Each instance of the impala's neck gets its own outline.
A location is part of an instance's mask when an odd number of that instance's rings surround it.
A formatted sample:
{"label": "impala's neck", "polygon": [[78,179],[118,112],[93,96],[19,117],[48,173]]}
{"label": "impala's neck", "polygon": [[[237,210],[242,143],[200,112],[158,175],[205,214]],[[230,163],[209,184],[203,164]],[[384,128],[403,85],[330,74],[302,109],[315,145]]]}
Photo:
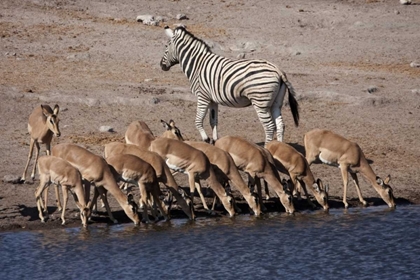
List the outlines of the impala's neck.
{"label": "impala's neck", "polygon": [[75,186],[74,190],[73,190],[77,197],[79,203],[84,207],[88,206],[87,205],[87,203],[85,195],[84,189],[81,183]]}
{"label": "impala's neck", "polygon": [[175,180],[169,168],[165,163],[163,166],[163,170],[162,174],[160,178],[162,179],[162,183],[166,186],[174,189],[177,190],[179,189],[178,185]]}
{"label": "impala's neck", "polygon": [[359,172],[365,177],[367,181],[371,183],[371,184],[376,190],[380,190],[382,187],[377,183],[376,178],[377,177],[376,175],[369,164],[364,156],[365,155],[362,155],[360,161],[360,165],[358,169]]}
{"label": "impala's neck", "polygon": [[275,176],[273,172],[265,172],[263,176],[262,177],[267,183],[267,184],[271,186],[275,189],[279,191],[280,193],[284,193],[283,187],[279,179]]}
{"label": "impala's neck", "polygon": [[105,169],[103,173],[103,177],[101,181],[99,182],[95,182],[96,185],[100,186],[104,186],[105,189],[112,194],[119,203],[119,204],[123,205],[127,204],[127,197],[120,189],[117,184],[113,174],[112,173],[108,166],[106,166],[107,170]]}
{"label": "impala's neck", "polygon": [[312,186],[315,182],[315,179],[312,172],[311,171],[308,164],[307,163],[305,171],[305,175],[302,178],[303,181],[308,189],[309,187],[312,193],[314,192]]}

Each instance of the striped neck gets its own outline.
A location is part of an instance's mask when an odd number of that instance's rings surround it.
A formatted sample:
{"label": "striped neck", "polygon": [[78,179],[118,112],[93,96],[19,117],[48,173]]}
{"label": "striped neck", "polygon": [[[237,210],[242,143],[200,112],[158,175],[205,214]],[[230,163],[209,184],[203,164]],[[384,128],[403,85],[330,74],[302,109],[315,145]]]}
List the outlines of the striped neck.
{"label": "striped neck", "polygon": [[180,65],[183,71],[189,80],[193,77],[198,70],[201,65],[201,59],[207,55],[211,54],[209,47],[201,40],[195,37],[184,29],[181,30],[176,41],[178,55]]}

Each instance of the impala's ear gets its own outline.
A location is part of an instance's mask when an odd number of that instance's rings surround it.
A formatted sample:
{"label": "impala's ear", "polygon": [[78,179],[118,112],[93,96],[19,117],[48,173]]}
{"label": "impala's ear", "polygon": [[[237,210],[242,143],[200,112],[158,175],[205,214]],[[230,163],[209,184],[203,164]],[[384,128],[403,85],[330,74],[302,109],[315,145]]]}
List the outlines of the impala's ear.
{"label": "impala's ear", "polygon": [[391,179],[391,175],[389,175],[384,179],[384,183],[387,184],[389,183]]}
{"label": "impala's ear", "polygon": [[329,191],[329,186],[327,183],[325,186],[325,192],[328,193]]}
{"label": "impala's ear", "polygon": [[167,26],[164,27],[165,31],[165,34],[170,38],[172,38],[174,34],[172,30]]}
{"label": "impala's ear", "polygon": [[175,122],[171,119],[169,122],[169,124],[171,127],[175,127]]}
{"label": "impala's ear", "polygon": [[48,117],[52,114],[42,105],[40,105],[43,113],[45,117]]}
{"label": "impala's ear", "polygon": [[56,116],[59,112],[59,105],[56,104],[54,107],[53,112]]}
{"label": "impala's ear", "polygon": [[166,128],[166,130],[170,130],[171,128],[170,123],[169,125],[166,121],[162,120],[161,121],[161,122],[164,128]]}
{"label": "impala's ear", "polygon": [[314,183],[313,185],[313,189],[318,193],[320,193],[320,187],[318,183]]}

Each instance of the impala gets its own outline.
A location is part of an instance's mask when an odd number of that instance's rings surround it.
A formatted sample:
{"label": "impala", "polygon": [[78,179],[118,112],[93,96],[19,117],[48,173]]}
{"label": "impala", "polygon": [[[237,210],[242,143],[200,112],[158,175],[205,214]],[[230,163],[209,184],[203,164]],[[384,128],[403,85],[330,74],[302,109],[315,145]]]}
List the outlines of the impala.
{"label": "impala", "polygon": [[392,189],[388,184],[390,180],[390,174],[383,180],[375,174],[368,162],[363,152],[357,143],[350,141],[339,135],[331,131],[318,129],[315,129],[306,133],[304,137],[304,142],[306,153],[306,158],[309,164],[311,164],[318,159],[325,164],[336,166],[340,168],[344,186],[343,201],[345,208],[349,206],[346,200],[347,187],[348,183],[348,174],[349,172],[355,184],[359,199],[365,207],[368,203],[363,199],[359,185],[357,174],[359,171],[379,194],[389,207],[394,208],[395,206],[394,198]]}
{"label": "impala", "polygon": [[29,117],[28,124],[28,131],[30,135],[30,145],[29,152],[26,165],[21,178],[22,183],[26,181],[26,173],[33,155],[33,151],[34,145],[36,148],[35,160],[31,176],[32,180],[34,180],[36,171],[37,161],[39,156],[40,150],[40,144],[46,144],[46,152],[49,156],[51,152],[51,143],[53,135],[57,137],[61,135],[59,128],[59,119],[57,116],[59,112],[59,106],[55,104],[54,109],[47,105],[40,105],[35,108],[32,112]]}
{"label": "impala", "polygon": [[109,157],[106,160],[118,174],[118,179],[135,185],[139,187],[140,195],[139,205],[143,205],[143,222],[150,222],[148,215],[148,208],[150,207],[152,211],[152,214],[157,221],[158,217],[156,209],[158,207],[165,220],[169,219],[167,212],[163,209],[162,203],[159,197],[160,191],[158,182],[155,171],[150,164],[136,156],[128,154],[121,154]]}
{"label": "impala", "polygon": [[[134,155],[147,162],[154,168],[158,181],[166,186],[176,199],[177,203],[182,209],[189,219],[193,220],[195,218],[191,200],[187,194],[179,187],[174,178],[169,168],[161,156],[154,152],[142,149],[135,145],[114,142],[105,145],[104,152],[104,156],[106,159],[111,156],[121,154],[129,154]],[[168,211],[171,209],[169,207]]]}
{"label": "impala", "polygon": [[241,137],[230,136],[226,136],[219,139],[215,142],[215,146],[229,153],[232,157],[237,168],[247,173],[252,181],[251,185],[257,184],[259,192],[260,205],[262,205],[261,189],[260,178],[265,180],[276,193],[285,209],[289,213],[294,213],[295,210],[292,197],[286,188],[281,184],[279,175],[274,165],[273,159],[270,156],[269,152]]}
{"label": "impala", "polygon": [[[145,122],[141,121],[133,121],[127,128],[125,135],[125,140],[127,144],[133,144],[139,146],[140,148],[147,149],[149,148],[152,141],[156,139],[153,133]],[[162,120],[161,121],[166,130],[161,137],[176,139],[183,141],[184,140],[179,129],[175,125],[174,121],[170,120],[169,124]]]}
{"label": "impala", "polygon": [[230,216],[234,216],[235,212],[234,207],[234,200],[230,193],[229,195],[218,181],[215,173],[208,159],[204,153],[179,140],[164,138],[157,138],[151,143],[150,150],[159,154],[164,159],[170,168],[176,171],[188,174],[191,195],[193,195],[195,191],[195,184],[201,179],[205,180],[221,201],[225,209],[226,209]]}
{"label": "impala", "polygon": [[[83,227],[87,227],[87,220],[90,215],[90,210],[86,200],[80,172],[68,162],[58,157],[52,156],[41,156],[38,161],[38,170],[40,178],[40,183],[35,193],[36,200],[40,218],[42,222],[46,222],[42,213],[47,210],[47,205],[42,205],[42,201],[41,196],[44,190],[46,190],[51,183],[62,186],[63,199],[63,203],[61,219],[64,226],[65,222],[65,214],[68,198],[68,191],[71,191],[74,197],[76,205],[80,211],[80,216]],[[59,202],[59,197],[57,193],[58,204]],[[59,208],[61,208],[60,204]]]}
{"label": "impala", "polygon": [[277,170],[284,171],[289,175],[295,190],[300,183],[302,187],[309,203],[312,204],[308,195],[307,186],[318,202],[325,210],[329,210],[327,188],[323,189],[323,185],[321,179],[315,180],[315,179],[307,161],[305,157],[290,145],[274,140],[266,144],[266,149],[271,153],[274,159]]}
{"label": "impala", "polygon": [[[259,202],[255,194],[251,193],[248,187],[242,178],[230,154],[223,150],[205,142],[187,141],[185,143],[203,152],[208,158],[213,167],[219,182],[224,185],[230,181],[232,181],[234,185],[243,196],[252,210],[256,216],[260,215],[261,211]],[[202,200],[203,204],[205,204],[205,200]]]}
{"label": "impala", "polygon": [[[72,165],[79,170],[82,176],[85,180],[94,184],[95,186],[95,194],[92,200],[94,203],[100,193],[105,205],[110,218],[115,224],[117,221],[113,216],[105,195],[107,191],[113,195],[126,214],[135,224],[139,224],[139,219],[137,211],[137,205],[132,200],[132,196],[127,196],[120,190],[106,161],[100,156],[96,155],[84,148],[74,144],[68,143],[64,143],[53,146],[52,155],[59,157],[67,161]],[[93,203],[90,204],[92,211]]]}

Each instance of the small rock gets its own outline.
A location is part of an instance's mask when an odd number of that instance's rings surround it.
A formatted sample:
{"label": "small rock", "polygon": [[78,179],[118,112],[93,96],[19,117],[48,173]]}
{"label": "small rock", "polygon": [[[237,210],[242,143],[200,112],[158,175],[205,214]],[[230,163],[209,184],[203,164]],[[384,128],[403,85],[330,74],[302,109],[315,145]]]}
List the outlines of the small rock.
{"label": "small rock", "polygon": [[297,51],[293,52],[293,54],[294,56],[301,55],[301,52]]}
{"label": "small rock", "polygon": [[15,184],[20,183],[21,178],[20,176],[12,175],[5,175],[3,179],[3,182],[8,183],[10,183]]}
{"label": "small rock", "polygon": [[400,3],[403,5],[410,5],[412,2],[412,0],[400,0]]}
{"label": "small rock", "polygon": [[420,89],[413,89],[410,91],[414,94],[420,95]]}
{"label": "small rock", "polygon": [[419,68],[420,67],[420,63],[415,62],[411,62],[410,65],[410,67],[415,68]]}
{"label": "small rock", "polygon": [[156,97],[154,97],[148,102],[151,104],[156,104],[160,102],[160,99]]}
{"label": "small rock", "polygon": [[108,126],[102,126],[99,128],[100,132],[114,132],[114,129],[112,127]]}
{"label": "small rock", "polygon": [[188,20],[188,17],[184,14],[177,14],[176,17],[177,20]]}
{"label": "small rock", "polygon": [[139,22],[148,21],[152,21],[154,20],[154,16],[152,15],[139,15],[138,17],[137,15],[136,21]]}
{"label": "small rock", "polygon": [[146,25],[153,26],[155,26],[159,25],[160,22],[164,21],[162,16],[155,17],[152,15],[138,15],[136,19],[137,22],[141,22]]}
{"label": "small rock", "polygon": [[237,59],[244,59],[245,57],[245,53],[241,53],[237,55]]}
{"label": "small rock", "polygon": [[149,79],[144,79],[144,82],[150,82],[154,80],[151,78],[147,78]]}
{"label": "small rock", "polygon": [[397,15],[401,13],[397,10],[394,10],[394,13]]}
{"label": "small rock", "polygon": [[371,86],[367,89],[368,93],[372,93],[377,91],[379,89],[375,86]]}

